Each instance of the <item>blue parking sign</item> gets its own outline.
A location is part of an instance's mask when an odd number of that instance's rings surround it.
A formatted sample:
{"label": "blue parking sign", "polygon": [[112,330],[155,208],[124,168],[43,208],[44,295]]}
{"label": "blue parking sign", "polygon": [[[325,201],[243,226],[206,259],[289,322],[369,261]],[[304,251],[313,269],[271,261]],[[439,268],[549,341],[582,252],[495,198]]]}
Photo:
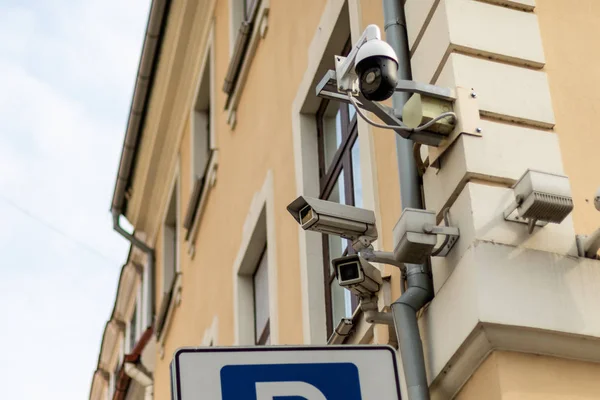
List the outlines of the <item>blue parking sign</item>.
{"label": "blue parking sign", "polygon": [[[273,398],[321,400],[362,400],[360,388],[358,369],[354,363],[344,363],[274,364],[236,365],[225,365],[221,370],[221,384],[222,400],[265,400]],[[345,382],[344,386],[339,384]]]}
{"label": "blue parking sign", "polygon": [[308,346],[295,347],[287,346],[183,348],[177,351],[171,364],[173,400],[382,400],[400,400],[400,393],[395,350],[388,346],[363,345],[359,346],[328,346],[324,347]]}

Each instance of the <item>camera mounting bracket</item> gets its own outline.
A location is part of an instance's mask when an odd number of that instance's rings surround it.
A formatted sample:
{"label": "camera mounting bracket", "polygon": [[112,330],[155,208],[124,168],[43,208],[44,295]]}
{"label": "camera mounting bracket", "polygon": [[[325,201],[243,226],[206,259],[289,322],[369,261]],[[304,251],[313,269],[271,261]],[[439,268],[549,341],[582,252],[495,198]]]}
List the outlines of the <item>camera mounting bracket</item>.
{"label": "camera mounting bracket", "polygon": [[[401,92],[416,93],[443,100],[452,101],[456,100],[456,94],[452,89],[406,80],[399,80],[394,91]],[[367,100],[357,89],[358,94],[355,96],[359,107],[374,114],[387,125],[394,126],[402,125],[401,118],[401,110],[397,110],[374,101]],[[336,71],[329,69],[316,87],[316,95],[321,98],[333,100],[345,103],[350,103],[346,93],[339,93]],[[410,135],[410,139],[418,143],[436,147],[440,147],[447,137],[442,134],[426,131],[427,130],[410,133],[401,129],[394,129],[400,136],[406,138]]]}
{"label": "camera mounting bracket", "polygon": [[427,233],[446,236],[444,243],[437,249],[432,252],[431,256],[441,257],[445,257],[452,249],[460,237],[460,233],[458,227],[444,226],[440,226],[428,224],[423,225],[423,231]]}
{"label": "camera mounting bracket", "polygon": [[381,324],[391,326],[394,324],[393,320],[393,316],[391,312],[378,311],[377,298],[376,296],[372,296],[360,299],[359,307],[363,312],[365,316],[365,322],[372,324]]}

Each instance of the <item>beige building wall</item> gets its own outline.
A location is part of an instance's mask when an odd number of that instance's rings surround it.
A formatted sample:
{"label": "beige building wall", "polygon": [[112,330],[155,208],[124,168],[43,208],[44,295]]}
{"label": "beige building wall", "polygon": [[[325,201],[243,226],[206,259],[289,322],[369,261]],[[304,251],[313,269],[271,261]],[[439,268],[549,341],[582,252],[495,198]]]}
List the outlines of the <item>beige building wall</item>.
{"label": "beige building wall", "polygon": [[500,351],[496,351],[489,355],[456,397],[457,400],[470,399],[503,400],[565,400],[569,399],[587,400],[598,399],[600,394],[600,368],[599,364],[556,358],[546,356]]}
{"label": "beige building wall", "polygon": [[570,178],[575,206],[573,217],[576,230],[578,234],[589,234],[600,226],[600,213],[595,210],[593,203],[593,197],[600,184],[600,178],[597,173],[600,169],[600,158],[597,154],[598,144],[598,128],[596,124],[598,109],[600,102],[600,76],[598,69],[600,54],[596,52],[600,15],[600,2],[593,0],[579,0],[575,2],[568,2],[552,0],[537,0],[536,12],[540,22],[540,27],[547,63],[546,70],[551,91],[556,124],[565,171]]}

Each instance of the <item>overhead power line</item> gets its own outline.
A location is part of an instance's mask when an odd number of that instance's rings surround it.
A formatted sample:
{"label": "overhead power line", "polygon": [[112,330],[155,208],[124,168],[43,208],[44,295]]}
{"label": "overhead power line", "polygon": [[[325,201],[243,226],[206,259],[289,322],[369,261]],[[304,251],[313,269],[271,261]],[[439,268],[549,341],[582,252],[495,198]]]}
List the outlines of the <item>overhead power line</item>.
{"label": "overhead power line", "polygon": [[56,226],[31,212],[5,196],[0,195],[0,200],[4,201],[4,202],[28,217],[43,226],[79,247],[94,255],[103,259],[113,264],[119,264],[119,262],[114,260],[107,256],[97,249],[82,241],[70,235]]}

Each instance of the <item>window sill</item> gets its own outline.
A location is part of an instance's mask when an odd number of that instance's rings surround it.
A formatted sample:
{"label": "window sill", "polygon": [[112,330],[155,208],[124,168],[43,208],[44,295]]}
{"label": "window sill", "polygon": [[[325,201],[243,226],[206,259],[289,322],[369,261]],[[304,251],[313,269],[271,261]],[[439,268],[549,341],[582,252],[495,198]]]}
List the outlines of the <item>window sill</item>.
{"label": "window sill", "polygon": [[262,0],[258,8],[247,45],[247,48],[233,89],[227,98],[226,109],[228,113],[227,120],[229,125],[234,129],[236,121],[236,111],[239,104],[241,94],[247,78],[251,64],[256,53],[259,41],[266,36],[268,25],[268,15],[270,7],[270,0]]}
{"label": "window sill", "polygon": [[195,248],[195,243],[199,228],[199,227],[209,194],[213,187],[215,187],[218,168],[218,150],[214,149],[211,154],[209,164],[206,173],[206,177],[198,203],[196,212],[187,235],[188,245],[188,253],[192,259],[194,258]]}
{"label": "window sill", "polygon": [[[175,308],[180,305],[181,301],[182,283],[181,272],[177,272],[171,290],[170,288],[169,295],[163,296],[159,310],[159,315],[157,315],[156,328],[157,340],[161,349],[161,359],[163,355],[162,349],[172,322]],[[166,307],[165,311],[160,312],[164,307]]]}

